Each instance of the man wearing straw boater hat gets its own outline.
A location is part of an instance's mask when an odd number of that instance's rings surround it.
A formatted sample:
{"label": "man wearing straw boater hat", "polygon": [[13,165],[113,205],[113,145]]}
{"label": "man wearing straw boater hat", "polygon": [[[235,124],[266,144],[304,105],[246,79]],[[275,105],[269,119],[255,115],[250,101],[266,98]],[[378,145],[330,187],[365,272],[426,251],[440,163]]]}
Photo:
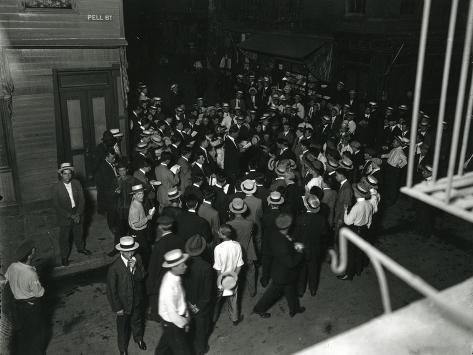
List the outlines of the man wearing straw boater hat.
{"label": "man wearing straw boater hat", "polygon": [[254,223],[243,216],[247,211],[248,207],[242,198],[235,197],[229,205],[229,209],[235,217],[226,224],[230,225],[234,230],[236,235],[236,239],[241,245],[244,251],[244,256],[246,265],[245,272],[246,285],[247,285],[250,296],[253,297],[256,295],[256,268],[255,264],[257,260],[257,256],[255,248],[254,237],[255,227]]}
{"label": "man wearing straw boater hat", "polygon": [[71,249],[70,235],[72,234],[75,245],[78,252],[89,256],[91,252],[85,248],[85,242],[83,236],[83,217],[85,205],[85,201],[82,187],[79,181],[73,178],[74,168],[71,163],[65,162],[60,165],[58,172],[60,179],[53,187],[52,194],[52,200],[56,211],[59,228],[59,243],[61,254],[62,265],[66,267],[69,263],[69,257]]}
{"label": "man wearing straw boater hat", "polygon": [[313,195],[307,195],[302,197],[303,204],[305,208],[304,212],[298,215],[295,221],[295,226],[294,235],[297,241],[301,242],[305,247],[303,256],[304,258],[299,276],[298,285],[298,295],[301,297],[305,292],[307,283],[311,296],[315,296],[318,288],[321,267],[324,256],[323,252],[323,248],[328,236],[328,232],[329,228],[326,221],[326,217],[320,213],[320,207],[321,203],[317,197]]}
{"label": "man wearing straw boater hat", "polygon": [[271,248],[272,238],[274,234],[278,232],[275,223],[276,218],[281,213],[280,208],[285,202],[284,198],[279,191],[273,191],[267,198],[268,207],[265,211],[262,218],[262,246],[261,253],[262,273],[260,282],[263,287],[266,287],[270,280],[271,266],[273,258]]}
{"label": "man wearing straw boater hat", "polygon": [[[360,183],[352,185],[356,202],[348,213],[348,208],[345,208],[344,217],[344,224],[347,226],[360,236],[366,240],[368,236],[368,230],[371,225],[373,212],[373,205],[368,201],[369,195],[369,191]],[[348,244],[348,262],[345,274],[343,275],[339,275],[338,278],[344,280],[352,280],[355,273],[360,276],[364,262],[364,255],[361,250],[351,243]]]}
{"label": "man wearing straw boater hat", "polygon": [[120,237],[120,241],[115,247],[118,252],[120,252],[120,257],[116,258],[109,268],[107,276],[107,296],[113,312],[115,312],[117,317],[117,341],[120,354],[128,354],[128,344],[130,336],[130,329],[134,340],[138,345],[141,350],[146,350],[146,345],[143,339],[144,330],[143,303],[143,282],[145,275],[145,270],[140,256],[135,253],[139,246],[133,237],[129,236]]}
{"label": "man wearing straw boater hat", "polygon": [[209,349],[208,340],[211,322],[211,316],[214,287],[214,275],[211,265],[201,256],[207,248],[207,244],[204,238],[197,234],[187,240],[185,248],[190,257],[188,263],[188,270],[183,278],[187,301],[192,318],[191,329],[191,336],[195,354],[201,355],[206,353]]}
{"label": "man wearing straw boater hat", "polygon": [[261,221],[263,214],[263,207],[262,200],[254,196],[254,195],[257,190],[256,181],[248,179],[241,182],[241,188],[242,192],[247,196],[243,199],[248,207],[248,214],[247,219],[253,222],[255,226],[255,230],[254,235],[257,249],[258,253],[261,249],[261,241],[262,235]]}
{"label": "man wearing straw boater hat", "polygon": [[401,182],[400,181],[402,174],[402,170],[407,164],[407,157],[403,149],[404,147],[408,145],[408,139],[402,137],[396,136],[392,143],[392,149],[389,153],[381,155],[381,158],[387,158],[387,163],[385,167],[384,182],[385,200],[387,205],[391,205],[395,203],[399,194],[398,190]]}
{"label": "man wearing straw boater hat", "polygon": [[146,214],[143,206],[144,196],[144,188],[142,184],[137,184],[132,186],[132,190],[131,193],[133,197],[130,206],[128,218],[129,225],[134,235],[141,246],[139,251],[146,265],[148,265],[150,250],[148,241],[150,232],[148,226],[154,215],[155,211],[154,207]]}
{"label": "man wearing straw boater hat", "polygon": [[290,317],[294,317],[298,313],[303,313],[306,309],[300,306],[297,294],[297,285],[299,265],[302,260],[302,254],[304,247],[301,243],[295,243],[293,239],[289,234],[289,230],[292,224],[292,218],[289,214],[283,213],[275,219],[276,228],[280,231],[275,234],[272,242],[273,262],[271,273],[271,282],[263,295],[254,307],[253,312],[264,318],[268,318],[272,315],[266,311],[284,294],[288,304]]}
{"label": "man wearing straw boater hat", "polygon": [[155,354],[166,354],[170,353],[175,354],[190,355],[192,352],[189,342],[189,338],[188,334],[190,321],[185,294],[181,279],[185,273],[187,268],[186,261],[190,255],[184,253],[179,249],[175,249],[165,253],[162,266],[168,270],[164,275],[161,283],[159,297],[159,312],[162,322],[163,332],[159,342],[155,350]]}
{"label": "man wearing straw boater hat", "polygon": [[[219,317],[221,309],[223,303],[227,301],[230,318],[235,326],[241,321],[238,297],[238,288],[237,284],[238,276],[242,266],[244,265],[242,248],[239,242],[233,239],[235,238],[234,230],[227,224],[223,224],[219,229],[219,236],[223,241],[214,248],[214,263],[213,268],[217,271],[219,283],[217,281],[218,294],[213,316],[213,322],[216,323]],[[235,280],[233,287],[224,287],[221,282],[230,274]]]}

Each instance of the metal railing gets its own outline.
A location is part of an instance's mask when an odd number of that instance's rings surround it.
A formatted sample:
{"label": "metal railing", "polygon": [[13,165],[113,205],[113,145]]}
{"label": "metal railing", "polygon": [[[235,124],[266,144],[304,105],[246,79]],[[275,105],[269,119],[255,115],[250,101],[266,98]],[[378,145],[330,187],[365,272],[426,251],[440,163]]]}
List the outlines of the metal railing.
{"label": "metal railing", "polygon": [[333,272],[337,274],[343,274],[347,268],[348,260],[348,242],[351,242],[368,256],[373,266],[378,278],[384,313],[388,314],[392,312],[391,300],[389,292],[389,288],[384,268],[388,269],[392,273],[423,295],[433,303],[444,317],[469,331],[473,331],[473,311],[469,309],[460,308],[448,303],[440,296],[440,292],[431,286],[421,278],[408,270],[387,256],[348,228],[344,227],[339,231],[339,254],[334,250],[329,250],[331,258],[331,267]]}
{"label": "metal railing", "polygon": [[[415,157],[417,146],[417,132],[423,80],[423,76],[430,12],[431,0],[424,0],[421,32],[417,68],[411,129],[410,144],[406,187],[401,188],[402,192],[433,206],[468,221],[473,222],[473,182],[471,174],[465,174],[464,170],[468,147],[473,105],[473,77],[470,78],[471,82],[468,94],[466,110],[464,106],[467,92],[466,88],[471,64],[471,51],[473,32],[473,1],[469,2],[468,14],[464,39],[460,78],[458,85],[457,96],[447,171],[445,177],[439,177],[441,148],[443,141],[444,122],[452,56],[452,51],[458,14],[458,0],[452,0],[451,4],[450,17],[446,46],[439,105],[438,121],[436,126],[435,145],[432,170],[432,181],[414,185]],[[463,127],[463,135],[460,148],[460,132]]]}

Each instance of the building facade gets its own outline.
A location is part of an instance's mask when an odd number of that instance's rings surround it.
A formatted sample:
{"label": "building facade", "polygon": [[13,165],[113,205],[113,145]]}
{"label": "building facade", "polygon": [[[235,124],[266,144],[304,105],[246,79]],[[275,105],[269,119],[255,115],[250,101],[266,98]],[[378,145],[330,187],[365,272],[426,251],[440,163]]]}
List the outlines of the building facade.
{"label": "building facade", "polygon": [[51,208],[50,197],[51,186],[57,181],[56,171],[60,162],[69,161],[73,163],[79,178],[89,191],[93,190],[92,154],[96,145],[100,143],[103,131],[112,128],[120,128],[125,132],[127,80],[122,0],[3,0],[0,4],[0,76],[2,93],[0,100],[0,194],[3,198],[0,202],[0,263],[5,267],[10,260],[16,245],[26,237],[36,240],[41,254],[54,256],[57,246],[54,213]]}

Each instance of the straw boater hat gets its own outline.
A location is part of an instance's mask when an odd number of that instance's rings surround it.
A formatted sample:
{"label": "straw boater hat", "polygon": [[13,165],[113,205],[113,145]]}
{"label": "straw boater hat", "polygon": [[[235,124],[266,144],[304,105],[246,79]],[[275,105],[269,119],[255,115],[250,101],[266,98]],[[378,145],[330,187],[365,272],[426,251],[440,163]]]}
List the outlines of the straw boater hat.
{"label": "straw boater hat", "polygon": [[146,149],[148,144],[145,142],[139,142],[136,147],[136,151],[145,151]]}
{"label": "straw boater hat", "polygon": [[254,180],[247,179],[241,183],[241,190],[246,194],[252,194],[256,192],[257,188],[256,184]]}
{"label": "straw boater hat", "polygon": [[432,174],[433,168],[431,164],[429,163],[422,166],[423,170],[431,174]]}
{"label": "straw boater hat", "polygon": [[59,169],[56,171],[60,174],[65,170],[70,170],[72,173],[74,170],[74,168],[72,164],[68,162],[63,162],[65,163],[61,163]]}
{"label": "straw boater hat", "polygon": [[356,183],[358,184],[353,184],[353,189],[355,197],[361,197],[366,198],[368,192],[364,186],[360,183]]}
{"label": "straw boater hat", "polygon": [[123,137],[124,134],[122,132],[121,133],[119,128],[112,128],[111,130],[110,128],[110,133],[112,133],[113,137],[117,138],[119,137]]}
{"label": "straw boater hat", "polygon": [[342,157],[344,158],[339,161],[339,167],[348,170],[352,170],[353,168],[353,164],[351,159],[347,157]]}
{"label": "straw boater hat", "polygon": [[223,295],[225,296],[232,295],[233,291],[232,290],[236,287],[238,280],[238,275],[234,272],[229,271],[223,273],[218,276],[217,281],[217,287],[223,289]]}
{"label": "straw boater hat", "polygon": [[197,256],[201,254],[205,250],[207,245],[206,241],[201,235],[197,234],[195,234],[188,239],[185,245],[185,249],[187,254],[189,254],[189,256]]}
{"label": "straw boater hat", "polygon": [[319,199],[315,196],[314,195],[311,195],[307,196],[303,196],[303,201],[304,205],[308,211],[313,212],[319,212],[320,210],[320,203]]}
{"label": "straw boater hat", "polygon": [[274,171],[275,165],[275,158],[273,157],[269,159],[268,162],[267,166],[270,171]]}
{"label": "straw boater hat", "polygon": [[123,252],[130,251],[136,250],[139,246],[139,243],[135,241],[135,239],[131,236],[125,236],[120,238],[120,242],[114,247],[119,251],[125,251]]}
{"label": "straw boater hat", "polygon": [[378,179],[375,177],[371,175],[368,175],[366,178],[367,181],[371,186],[376,187],[378,186]]}
{"label": "straw boater hat", "polygon": [[144,191],[144,188],[142,184],[137,184],[132,186],[131,193],[129,194],[134,194]]}
{"label": "straw boater hat", "polygon": [[239,198],[234,198],[230,204],[229,203],[229,208],[231,212],[241,214],[247,211],[247,206],[243,199]]}
{"label": "straw boater hat", "polygon": [[267,200],[268,204],[273,205],[280,205],[284,203],[284,197],[282,197],[281,193],[277,191],[274,191],[270,193],[270,194],[267,198]]}
{"label": "straw boater hat", "polygon": [[168,198],[169,201],[179,198],[181,196],[181,192],[176,188],[173,188],[169,190],[167,194]]}
{"label": "straw boater hat", "polygon": [[285,175],[286,171],[286,165],[282,164],[278,164],[278,165],[275,170],[275,171],[278,176],[282,176]]}
{"label": "straw boater hat", "polygon": [[162,265],[162,267],[167,268],[171,268],[183,263],[189,258],[188,254],[184,253],[179,249],[175,249],[168,252],[164,255],[164,260],[165,260]]}
{"label": "straw boater hat", "polygon": [[331,169],[335,169],[339,168],[340,165],[339,164],[336,160],[330,159],[328,159],[327,162],[327,167],[330,167]]}

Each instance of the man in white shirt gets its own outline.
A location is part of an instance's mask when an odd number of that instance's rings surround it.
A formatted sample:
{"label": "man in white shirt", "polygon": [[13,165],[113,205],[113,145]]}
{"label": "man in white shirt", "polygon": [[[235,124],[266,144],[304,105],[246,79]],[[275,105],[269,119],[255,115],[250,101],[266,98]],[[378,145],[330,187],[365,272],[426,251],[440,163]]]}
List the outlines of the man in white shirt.
{"label": "man in white shirt", "polygon": [[[217,271],[218,275],[229,272],[233,272],[238,275],[241,269],[244,264],[241,245],[236,241],[231,239],[234,230],[227,224],[223,224],[219,229],[218,235],[222,240],[222,242],[214,248],[214,263],[213,268]],[[242,319],[238,305],[238,285],[232,291],[232,295],[227,296],[223,296],[223,292],[219,289],[213,320],[214,324],[218,320],[223,302],[227,302],[231,319],[234,325],[237,325]]]}
{"label": "man in white shirt", "polygon": [[164,255],[164,262],[162,266],[169,269],[165,274],[161,283],[159,298],[159,314],[162,321],[163,333],[154,354],[165,354],[169,353],[187,355],[193,354],[188,340],[189,322],[189,313],[187,307],[184,288],[183,287],[181,277],[186,271],[187,267],[185,262],[190,255],[184,253],[179,249],[175,249],[168,252]]}

